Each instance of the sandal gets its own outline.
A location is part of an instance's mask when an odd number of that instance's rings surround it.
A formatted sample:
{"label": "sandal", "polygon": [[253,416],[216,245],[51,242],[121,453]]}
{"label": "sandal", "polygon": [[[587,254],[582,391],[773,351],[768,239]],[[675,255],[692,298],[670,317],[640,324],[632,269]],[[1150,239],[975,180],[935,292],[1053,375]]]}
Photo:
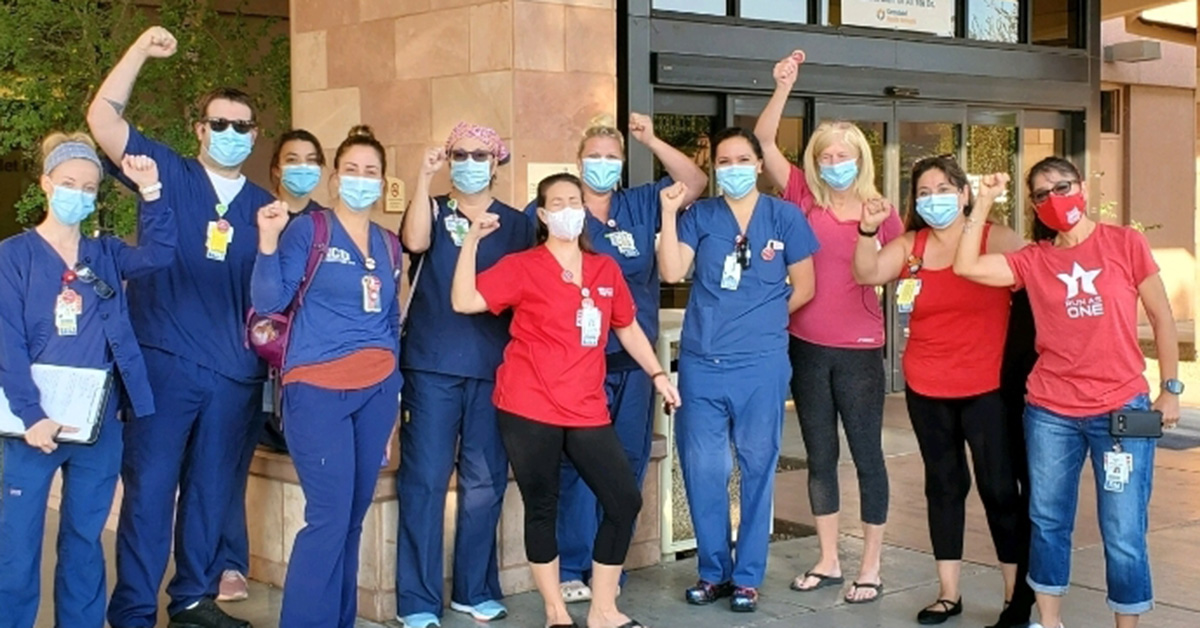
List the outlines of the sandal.
{"label": "sandal", "polygon": [[917,616],[918,623],[922,625],[935,625],[944,623],[950,618],[961,614],[963,612],[962,597],[956,602],[946,599],[939,599],[928,607],[920,611]]}
{"label": "sandal", "polygon": [[[800,577],[795,578],[791,583],[790,588],[795,591],[802,592],[809,592],[831,586],[841,586],[844,582],[844,577],[840,576],[831,576],[810,571],[808,571]],[[802,587],[801,584],[809,578],[813,578],[817,579],[817,584],[811,587]]]}
{"label": "sandal", "polygon": [[851,592],[858,589],[871,589],[875,591],[875,595],[867,599],[857,600],[850,597],[849,592],[843,599],[848,604],[867,604],[877,601],[882,594],[883,588],[883,583],[860,583],[856,581],[852,583]]}
{"label": "sandal", "polygon": [[591,601],[592,597],[592,592],[590,588],[580,580],[573,580],[561,583],[560,588],[564,602],[568,604]]}

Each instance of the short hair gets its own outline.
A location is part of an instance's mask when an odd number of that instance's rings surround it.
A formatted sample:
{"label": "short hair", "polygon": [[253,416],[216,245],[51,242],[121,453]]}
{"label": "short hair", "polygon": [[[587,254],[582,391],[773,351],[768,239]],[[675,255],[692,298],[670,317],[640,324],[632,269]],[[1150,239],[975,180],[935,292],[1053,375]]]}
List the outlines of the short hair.
{"label": "short hair", "polygon": [[225,100],[245,105],[251,110],[251,120],[255,120],[255,106],[253,100],[249,94],[236,88],[226,86],[214,89],[200,96],[195,103],[195,119],[199,121],[208,116],[208,109],[212,102],[219,100]]}

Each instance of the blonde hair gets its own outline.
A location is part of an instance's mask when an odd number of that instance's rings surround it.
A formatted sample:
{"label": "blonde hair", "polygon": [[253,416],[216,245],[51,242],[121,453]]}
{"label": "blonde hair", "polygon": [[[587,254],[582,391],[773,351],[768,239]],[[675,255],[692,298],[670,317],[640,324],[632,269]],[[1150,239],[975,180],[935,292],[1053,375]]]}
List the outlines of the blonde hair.
{"label": "blonde hair", "polygon": [[81,132],[68,133],[60,132],[52,132],[42,140],[40,150],[42,159],[43,173],[47,175],[64,162],[77,158],[84,159],[93,163],[100,171],[103,178],[104,170],[99,157],[96,152],[96,146],[93,140],[88,134]]}
{"label": "blonde hair", "polygon": [[621,152],[623,155],[626,148],[624,135],[616,126],[615,118],[609,114],[600,114],[592,119],[583,133],[579,145],[577,157],[582,158],[584,153],[586,143],[592,138],[601,137],[605,137],[614,139],[619,143]]}
{"label": "blonde hair", "polygon": [[842,143],[858,152],[857,162],[859,170],[858,175],[850,190],[861,200],[870,200],[881,196],[875,185],[875,168],[871,148],[864,134],[854,123],[842,121],[821,123],[814,132],[805,150],[803,161],[806,181],[820,207],[831,207],[831,188],[820,176],[820,167],[817,161],[820,154],[835,143]]}

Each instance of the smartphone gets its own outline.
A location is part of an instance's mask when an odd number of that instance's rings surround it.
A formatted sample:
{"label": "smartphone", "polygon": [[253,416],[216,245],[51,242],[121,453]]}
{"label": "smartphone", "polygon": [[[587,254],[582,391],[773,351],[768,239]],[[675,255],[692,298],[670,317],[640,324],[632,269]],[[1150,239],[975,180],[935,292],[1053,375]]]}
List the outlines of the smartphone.
{"label": "smartphone", "polygon": [[1120,410],[1112,413],[1110,417],[1110,435],[1119,438],[1123,437],[1136,438],[1159,438],[1163,436],[1163,422],[1162,413],[1158,411]]}

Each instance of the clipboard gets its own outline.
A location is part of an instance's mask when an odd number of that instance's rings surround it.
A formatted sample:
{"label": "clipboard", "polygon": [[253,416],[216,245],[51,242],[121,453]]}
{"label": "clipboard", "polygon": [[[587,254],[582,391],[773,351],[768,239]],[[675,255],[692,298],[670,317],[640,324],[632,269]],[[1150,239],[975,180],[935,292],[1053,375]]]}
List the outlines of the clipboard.
{"label": "clipboard", "polygon": [[[83,368],[44,364],[33,364],[31,370],[32,378],[41,395],[41,406],[51,418],[64,426],[78,428],[78,432],[60,435],[54,440],[61,443],[91,445],[98,439],[112,385],[111,369]],[[24,438],[26,428],[23,420],[13,414],[4,391],[0,388],[0,437]]]}

